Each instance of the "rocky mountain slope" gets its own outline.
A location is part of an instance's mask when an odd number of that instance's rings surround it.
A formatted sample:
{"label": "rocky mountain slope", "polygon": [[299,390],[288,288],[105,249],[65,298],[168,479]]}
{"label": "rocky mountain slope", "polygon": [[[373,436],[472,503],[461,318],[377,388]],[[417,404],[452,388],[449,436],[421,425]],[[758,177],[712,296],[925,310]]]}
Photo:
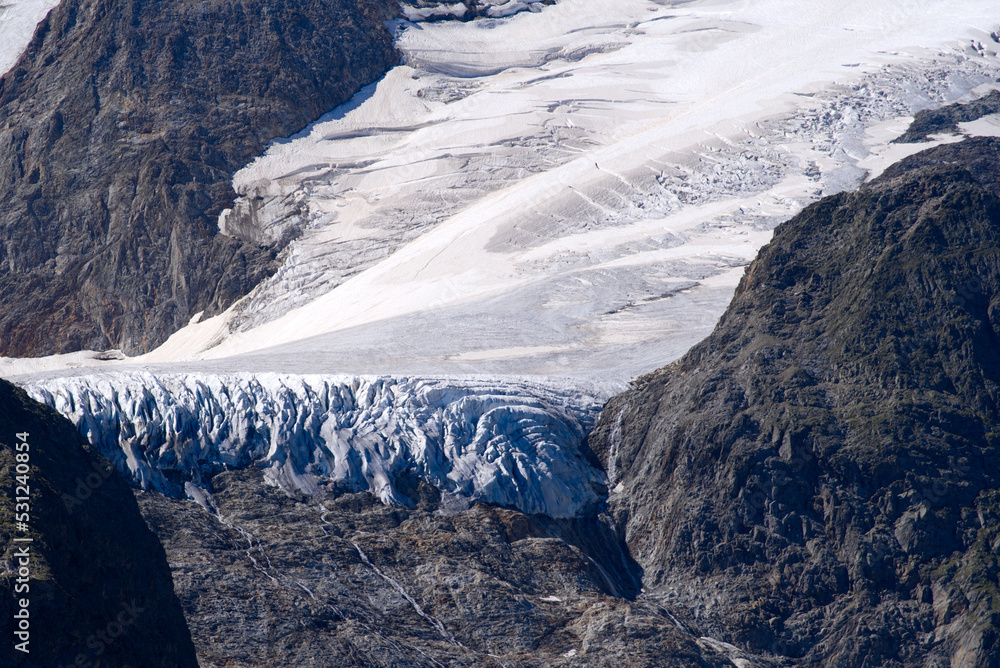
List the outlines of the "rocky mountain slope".
{"label": "rocky mountain slope", "polygon": [[[170,667],[197,667],[194,646],[173,586],[163,547],[144,522],[128,486],[103,458],[93,452],[69,421],[27,397],[24,391],[0,380],[0,473],[3,477],[3,494],[0,498],[0,614],[3,637],[0,666],[51,667],[63,665]],[[15,520],[15,488],[18,456],[25,453],[17,433],[27,433],[31,506],[27,532]],[[28,638],[14,637],[21,600],[28,600]],[[28,639],[28,654],[16,650],[14,645]]]}
{"label": "rocky mountain slope", "polygon": [[0,229],[5,240],[0,249],[0,356],[30,356],[62,351],[116,347],[135,354],[153,348],[198,313],[218,313],[275,269],[275,255],[287,238],[265,247],[218,234],[217,215],[235,199],[230,176],[274,139],[294,133],[383,74],[398,58],[383,22],[399,10],[391,0],[336,0],[332,2],[193,3],[186,0],[65,0],[42,21],[20,61],[0,81]]}
{"label": "rocky mountain slope", "polygon": [[923,110],[916,114],[912,123],[905,133],[896,139],[895,143],[915,143],[928,141],[931,134],[945,134],[959,132],[958,124],[974,121],[989,115],[1000,113],[1000,91],[995,90],[980,98],[967,103],[958,103],[944,106],[939,108]]}
{"label": "rocky mountain slope", "polygon": [[1000,666],[1000,472],[997,434],[1000,415],[1000,161],[1000,139],[977,137],[910,157],[858,191],[826,198],[782,226],[748,270],[716,331],[676,363],[639,379],[631,390],[609,402],[589,443],[609,472],[610,510],[642,571],[646,593],[706,632],[760,654],[807,665],[856,666]]}
{"label": "rocky mountain slope", "polygon": [[663,607],[636,599],[636,582],[616,537],[599,518],[554,520],[479,503],[464,511],[445,510],[438,490],[414,478],[408,489],[411,508],[385,507],[367,492],[294,499],[264,484],[259,471],[247,469],[224,472],[212,478],[214,515],[189,501],[170,499],[156,493],[139,493],[140,506],[167,550],[179,596],[190,623],[202,668],[279,666],[732,666],[722,651],[677,625]]}

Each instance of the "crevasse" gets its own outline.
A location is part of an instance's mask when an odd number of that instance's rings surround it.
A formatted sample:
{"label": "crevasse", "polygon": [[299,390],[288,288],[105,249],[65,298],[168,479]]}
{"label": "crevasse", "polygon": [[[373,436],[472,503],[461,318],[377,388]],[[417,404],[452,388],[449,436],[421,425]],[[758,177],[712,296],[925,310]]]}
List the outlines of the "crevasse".
{"label": "crevasse", "polygon": [[28,393],[70,418],[81,432],[137,486],[175,496],[183,495],[186,482],[210,490],[210,476],[226,468],[256,467],[263,470],[267,481],[292,494],[369,490],[386,504],[409,505],[412,501],[399,491],[397,481],[404,475],[415,476],[437,487],[452,502],[482,501],[556,517],[576,516],[599,504],[606,492],[604,473],[588,463],[581,445],[599,410],[597,400],[578,390],[552,387],[525,381],[264,374],[206,375],[159,375],[137,372],[65,378],[26,384]]}

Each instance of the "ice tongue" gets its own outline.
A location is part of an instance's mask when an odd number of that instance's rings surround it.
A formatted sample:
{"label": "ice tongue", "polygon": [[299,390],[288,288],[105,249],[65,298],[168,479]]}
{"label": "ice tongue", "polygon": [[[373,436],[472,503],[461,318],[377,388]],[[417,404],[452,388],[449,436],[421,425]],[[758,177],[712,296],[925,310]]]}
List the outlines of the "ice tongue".
{"label": "ice tongue", "polygon": [[600,407],[595,399],[583,392],[524,381],[465,379],[279,375],[155,375],[143,372],[74,377],[31,383],[25,388],[32,396],[62,412],[138,487],[199,499],[212,473],[228,468],[254,466],[264,470],[266,480],[293,495],[311,495],[327,490],[370,491],[387,504],[412,505],[398,481],[413,476],[436,487],[448,498],[478,500],[554,517],[578,516],[595,507],[605,495],[605,474],[588,463],[580,446]]}

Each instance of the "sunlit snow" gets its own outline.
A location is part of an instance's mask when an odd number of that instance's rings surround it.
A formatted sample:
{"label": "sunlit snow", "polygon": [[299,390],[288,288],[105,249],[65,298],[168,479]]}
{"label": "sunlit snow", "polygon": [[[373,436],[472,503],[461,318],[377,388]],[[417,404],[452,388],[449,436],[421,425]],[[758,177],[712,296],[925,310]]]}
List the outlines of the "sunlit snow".
{"label": "sunlit snow", "polygon": [[[223,230],[259,241],[278,239],[292,229],[301,235],[286,249],[279,272],[222,316],[194,322],[153,353],[130,361],[145,364],[208,361],[191,367],[208,371],[262,371],[354,373],[521,373],[625,380],[677,357],[714,327],[745,267],[778,224],[824,194],[854,186],[907,151],[888,142],[904,129],[912,111],[985,92],[1000,72],[991,33],[999,21],[994,2],[941,2],[749,0],[673,3],[645,0],[561,0],[556,5],[502,19],[395,24],[405,64],[293,138],[277,141],[233,180],[241,199],[219,220]],[[91,362],[85,359],[6,364],[5,374]]]}
{"label": "sunlit snow", "polygon": [[671,3],[642,0],[562,0],[557,5],[501,20],[398,25],[398,42],[407,62],[293,139],[276,142],[233,182],[243,196],[222,226],[266,239],[300,228],[278,273],[225,315],[192,325],[140,362],[214,359],[205,369],[404,373],[524,373],[627,379],[677,357],[714,327],[745,267],[778,224],[821,195],[857,185],[882,151],[896,151],[879,127],[892,122],[901,133],[912,111],[982,92],[1000,72],[989,35],[998,20],[993,2],[793,2],[789,0]]}
{"label": "sunlit snow", "polygon": [[58,0],[8,0],[0,4],[0,75],[7,72],[16,62],[28,44],[34,33],[36,25],[43,19],[50,9],[58,5]]}

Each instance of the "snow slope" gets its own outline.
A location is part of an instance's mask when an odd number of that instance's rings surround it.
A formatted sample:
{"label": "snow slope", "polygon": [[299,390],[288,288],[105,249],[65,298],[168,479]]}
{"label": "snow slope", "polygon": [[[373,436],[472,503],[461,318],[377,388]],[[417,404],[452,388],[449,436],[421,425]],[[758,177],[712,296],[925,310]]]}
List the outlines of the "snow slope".
{"label": "snow slope", "polygon": [[204,500],[209,476],[225,468],[254,466],[265,470],[265,479],[291,494],[313,495],[327,489],[355,492],[369,490],[387,504],[412,505],[398,486],[404,474],[432,483],[457,508],[475,499],[556,517],[572,517],[597,504],[605,495],[604,474],[586,462],[580,444],[599,413],[599,402],[581,391],[522,381],[508,381],[262,374],[225,376],[124,373],[25,384],[28,394],[68,416],[88,439],[138,487]]}
{"label": "snow slope", "polygon": [[[292,493],[369,488],[387,503],[406,503],[399,486],[405,471],[434,484],[458,505],[478,499],[557,516],[573,516],[601,499],[603,480],[577,449],[600,401],[632,377],[675,359],[714,327],[744,269],[776,225],[819,197],[854,185],[921,146],[894,146],[914,111],[981,94],[1000,81],[999,45],[990,36],[1000,20],[994,1],[784,0],[561,0],[552,6],[512,0],[490,6],[526,12],[500,19],[395,24],[406,63],[294,137],[278,141],[233,179],[240,198],[219,220],[222,231],[262,242],[296,234],[276,275],[220,317],[191,323],[153,353],[134,359],[84,352],[35,360],[0,360],[0,375],[19,377],[33,395],[68,415],[139,485],[205,499],[203,476],[229,466],[260,466],[271,482]],[[414,19],[461,14],[458,4],[438,3],[427,13],[411,2]],[[507,376],[490,380],[472,374],[546,375],[546,385]],[[997,119],[983,119],[962,131],[995,134]]]}
{"label": "snow slope", "polygon": [[277,275],[226,315],[188,328],[142,362],[241,357],[253,369],[286,369],[307,347],[331,370],[395,372],[497,372],[629,377],[679,355],[711,329],[747,264],[777,224],[823,194],[854,186],[866,176],[860,162],[887,148],[888,137],[865,134],[892,121],[901,129],[912,110],[965,96],[999,74],[989,34],[999,20],[992,2],[854,2],[826,0],[808,5],[782,0],[666,4],[639,0],[563,0],[554,6],[501,21],[400,25],[398,42],[408,61],[347,105],[289,140],[278,142],[234,179],[244,198],[221,223],[253,227],[276,238],[291,225],[302,230]]}
{"label": "snow slope", "polygon": [[[190,324],[149,356],[121,362],[209,372],[543,374],[622,382],[677,357],[712,329],[749,261],[779,223],[824,194],[858,185],[869,169],[879,171],[902,151],[888,142],[903,130],[912,111],[981,93],[999,78],[996,4],[987,0],[874,1],[711,0],[677,3],[648,0],[561,0],[555,5],[505,18],[395,25],[406,63],[295,137],[277,142],[233,179],[241,198],[219,221],[223,230],[261,242],[298,231],[277,274],[222,316]],[[0,363],[4,375],[107,363],[86,354],[40,361]]]}

